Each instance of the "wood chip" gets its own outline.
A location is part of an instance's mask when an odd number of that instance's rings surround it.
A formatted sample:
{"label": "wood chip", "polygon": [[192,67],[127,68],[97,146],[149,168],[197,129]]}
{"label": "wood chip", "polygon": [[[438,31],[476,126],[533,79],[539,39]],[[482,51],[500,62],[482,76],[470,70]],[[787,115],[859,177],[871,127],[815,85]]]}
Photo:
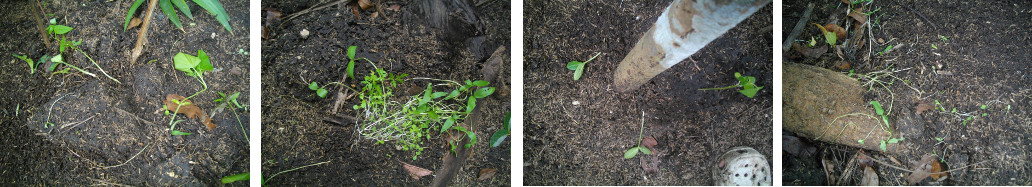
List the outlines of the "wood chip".
{"label": "wood chip", "polygon": [[478,180],[485,180],[490,178],[497,173],[497,169],[491,168],[484,168],[486,169],[481,169],[479,173]]}

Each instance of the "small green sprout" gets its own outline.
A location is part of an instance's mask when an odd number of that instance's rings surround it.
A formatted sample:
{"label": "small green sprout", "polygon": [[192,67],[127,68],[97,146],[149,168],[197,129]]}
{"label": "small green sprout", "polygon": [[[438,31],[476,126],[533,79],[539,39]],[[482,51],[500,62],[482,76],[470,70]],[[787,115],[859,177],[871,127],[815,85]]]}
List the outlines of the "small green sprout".
{"label": "small green sprout", "polygon": [[586,61],[582,62],[576,61],[572,61],[567,64],[567,68],[570,70],[574,70],[574,81],[579,80],[583,73],[585,64],[591,61],[597,57],[602,53],[598,52],[595,55]]}
{"label": "small green sprout", "polygon": [[742,76],[740,73],[736,72],[735,77],[739,82],[738,84],[725,87],[713,88],[709,88],[697,89],[702,91],[709,90],[719,90],[737,88],[741,88],[740,93],[750,98],[752,98],[756,95],[759,90],[764,87],[755,85],[756,78],[751,76]]}
{"label": "small green sprout", "polygon": [[934,49],[938,49],[938,48],[935,44],[931,44],[931,47]]}
{"label": "small green sprout", "polygon": [[510,136],[510,117],[511,117],[509,113],[507,113],[503,122],[503,127],[495,132],[491,137],[489,142],[490,142],[491,147],[496,147],[500,146],[502,142],[506,139],[509,134]]}
{"label": "small green sprout", "polygon": [[641,143],[643,139],[642,134],[643,136],[644,122],[645,118],[644,117],[644,113],[643,111],[642,118],[641,129],[639,135],[639,141],[637,146],[631,148],[625,152],[624,157],[625,159],[629,159],[634,157],[640,152],[649,155],[653,154],[652,153],[652,151],[646,147],[642,146]]}
{"label": "small green sprout", "polygon": [[833,46],[837,43],[837,35],[835,32],[827,30],[824,26],[814,23],[812,24],[815,25],[820,29],[823,34],[825,38],[826,43]]}
{"label": "small green sprout", "polygon": [[888,45],[883,51],[879,52],[879,56],[880,55],[886,54],[892,50],[893,46],[894,45]]}
{"label": "small green sprout", "polygon": [[891,129],[889,122],[888,122],[886,114],[881,105],[878,101],[871,101],[870,104],[872,104],[877,114],[882,117],[883,122],[887,129]]}
{"label": "small green sprout", "polygon": [[249,180],[249,173],[239,173],[241,174],[237,174],[224,177],[221,180],[222,183],[225,184],[241,181],[245,181]]}

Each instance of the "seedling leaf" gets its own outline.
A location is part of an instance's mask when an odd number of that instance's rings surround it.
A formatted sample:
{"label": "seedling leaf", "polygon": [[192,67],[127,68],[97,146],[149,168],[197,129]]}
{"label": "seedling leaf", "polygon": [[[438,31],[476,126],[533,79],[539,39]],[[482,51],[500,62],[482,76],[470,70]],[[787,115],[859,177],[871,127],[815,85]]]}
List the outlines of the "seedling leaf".
{"label": "seedling leaf", "polygon": [[582,76],[584,69],[584,64],[580,64],[575,71],[574,78],[574,80],[580,80],[578,79]]}
{"label": "seedling leaf", "polygon": [[444,92],[435,92],[430,96],[434,99],[435,99],[448,95],[448,93]]}
{"label": "seedling leaf", "polygon": [[884,117],[884,111],[881,105],[878,101],[871,101],[870,104],[872,104],[875,109],[877,114],[879,115],[883,115]]}
{"label": "seedling leaf", "polygon": [[68,26],[62,25],[49,25],[47,29],[51,34],[62,35],[67,33],[74,29],[73,28]]}
{"label": "seedling leaf", "polygon": [[489,82],[488,81],[480,80],[476,80],[478,81],[474,81],[473,80],[472,85],[477,86],[485,86],[489,85]]}
{"label": "seedling leaf", "polygon": [[650,155],[652,154],[652,151],[646,147],[642,147],[640,146],[638,147],[641,152],[645,154]]}
{"label": "seedling leaf", "polygon": [[325,98],[328,92],[327,90],[321,88],[317,90],[316,91],[317,95],[321,98]]}
{"label": "seedling leaf", "polygon": [[34,60],[30,59],[23,55],[12,54],[12,56],[13,56],[20,59],[24,61],[29,65],[30,69],[30,74],[34,74],[35,66]]}
{"label": "seedling leaf", "polygon": [[188,133],[176,130],[173,130],[171,133],[171,135],[180,136],[190,135],[193,133]]}
{"label": "seedling leaf", "polygon": [[583,63],[582,63],[578,61],[572,61],[567,64],[567,68],[570,70],[575,70],[579,68]]}
{"label": "seedling leaf", "polygon": [[739,92],[746,96],[750,98],[753,98],[759,90],[763,88],[764,87],[754,87],[756,88],[751,88],[740,90]]}
{"label": "seedling leaf", "polygon": [[887,145],[886,143],[888,142],[884,141],[880,141],[882,142],[880,143],[879,147],[883,152],[887,151]]}
{"label": "seedling leaf", "polygon": [[206,71],[210,71],[214,70],[213,66],[211,65],[209,56],[202,50],[198,50],[198,54],[197,58],[199,59],[199,63],[198,64],[195,68],[198,72],[204,74],[202,73]]}
{"label": "seedling leaf", "polygon": [[308,88],[311,90],[318,90],[319,88],[318,83],[316,82],[311,82]]}
{"label": "seedling leaf", "polygon": [[624,157],[625,159],[629,159],[632,158],[638,154],[640,147],[634,147],[625,152]]}
{"label": "seedling leaf", "polygon": [[349,46],[347,49],[347,57],[351,60],[355,60],[356,53],[357,49],[357,46]]}
{"label": "seedling leaf", "polygon": [[446,120],[441,129],[441,133],[442,133],[448,130],[454,125],[455,121],[454,116],[450,117]]}
{"label": "seedling leaf", "polygon": [[486,88],[481,88],[475,91],[474,93],[474,97],[479,98],[483,98],[488,96],[492,94],[495,90],[495,88],[493,87],[484,87]]}
{"label": "seedling leaf", "polygon": [[[239,181],[245,181],[249,179],[249,173],[242,173],[240,174],[239,174],[223,177],[221,180],[222,183],[225,184],[231,183]],[[179,0],[181,1],[183,0]]]}

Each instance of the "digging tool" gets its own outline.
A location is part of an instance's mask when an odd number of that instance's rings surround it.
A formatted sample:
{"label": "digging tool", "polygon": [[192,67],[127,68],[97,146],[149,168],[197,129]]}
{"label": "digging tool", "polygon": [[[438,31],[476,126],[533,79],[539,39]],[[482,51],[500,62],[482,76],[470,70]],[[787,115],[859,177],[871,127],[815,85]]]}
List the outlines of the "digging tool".
{"label": "digging tool", "polygon": [[770,3],[770,0],[677,0],[671,3],[648,31],[640,38],[636,44],[620,63],[615,74],[614,87],[619,93],[634,90],[658,74],[687,58],[764,6]]}

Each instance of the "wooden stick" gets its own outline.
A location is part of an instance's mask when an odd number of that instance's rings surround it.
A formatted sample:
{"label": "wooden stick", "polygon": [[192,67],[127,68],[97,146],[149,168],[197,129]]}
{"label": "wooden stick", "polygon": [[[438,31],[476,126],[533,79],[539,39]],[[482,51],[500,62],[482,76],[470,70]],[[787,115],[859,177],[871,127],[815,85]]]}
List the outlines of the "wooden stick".
{"label": "wooden stick", "polygon": [[138,39],[134,48],[131,54],[130,64],[134,63],[142,53],[143,45],[146,41],[146,35],[149,27],[149,23],[155,6],[158,0],[150,0],[148,7],[148,10],[144,18],[141,26],[141,30],[139,34]]}

